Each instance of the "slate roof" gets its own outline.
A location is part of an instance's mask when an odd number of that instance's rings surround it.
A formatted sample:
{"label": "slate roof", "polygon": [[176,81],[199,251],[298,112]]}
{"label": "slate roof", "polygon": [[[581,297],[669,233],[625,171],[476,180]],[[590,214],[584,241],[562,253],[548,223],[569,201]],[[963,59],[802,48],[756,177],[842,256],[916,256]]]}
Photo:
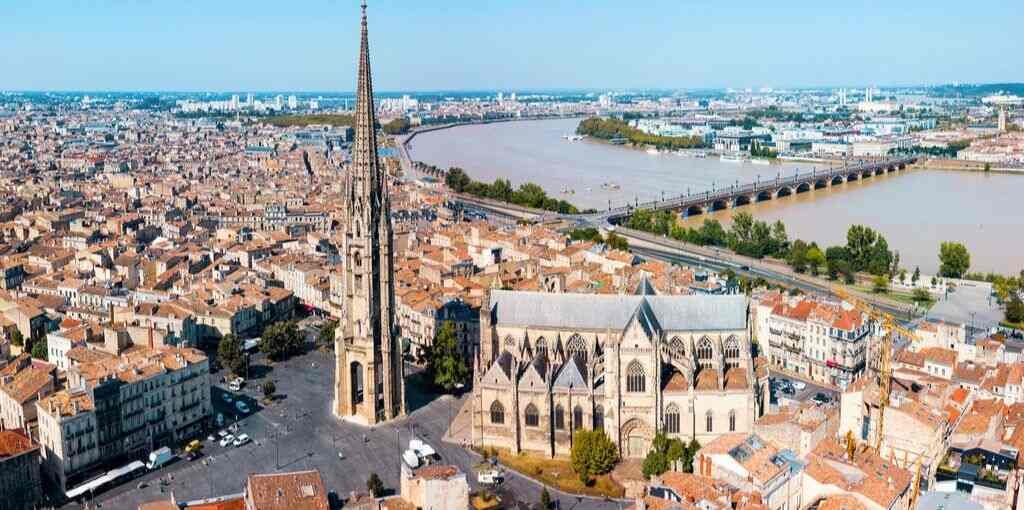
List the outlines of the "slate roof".
{"label": "slate roof", "polygon": [[570,388],[579,389],[586,389],[588,386],[584,377],[583,372],[580,368],[575,358],[570,358],[562,367],[553,384],[553,387],[566,389]]}
{"label": "slate roof", "polygon": [[684,295],[676,296],[642,295],[563,294],[516,291],[493,290],[490,299],[496,325],[505,325],[583,329],[611,329],[624,330],[639,309],[650,315],[651,322],[665,331],[713,331],[746,329],[748,302],[744,295]]}

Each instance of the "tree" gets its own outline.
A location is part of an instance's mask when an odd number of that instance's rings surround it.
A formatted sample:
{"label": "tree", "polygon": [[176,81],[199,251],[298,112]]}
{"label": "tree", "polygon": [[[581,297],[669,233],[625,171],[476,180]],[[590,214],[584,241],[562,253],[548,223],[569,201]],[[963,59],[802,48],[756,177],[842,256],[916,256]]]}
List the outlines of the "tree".
{"label": "tree", "polygon": [[821,267],[826,265],[826,260],[825,256],[820,249],[815,245],[813,243],[806,253],[806,260],[812,276],[817,276]]}
{"label": "tree", "polygon": [[911,277],[911,281],[912,285],[916,286],[916,285],[919,280],[921,275],[920,270],[918,266],[915,266],[914,272],[913,273]]}
{"label": "tree", "polygon": [[368,478],[366,483],[367,489],[373,497],[378,498],[383,496],[385,488],[383,483],[379,476],[375,472],[371,472]]}
{"label": "tree", "polygon": [[20,347],[24,345],[24,338],[20,330],[16,329],[12,332],[11,341],[12,345]]}
{"label": "tree", "polygon": [[271,399],[276,392],[276,386],[274,382],[270,381],[266,381],[262,386],[262,390],[265,398]]}
{"label": "tree", "polygon": [[872,280],[872,288],[873,292],[878,293],[884,293],[888,292],[890,280],[886,276],[882,275],[875,275]]}
{"label": "tree", "polygon": [[302,339],[300,334],[294,321],[281,321],[271,325],[265,330],[262,338],[260,347],[262,352],[266,353],[271,360],[278,361],[286,359],[302,351]]}
{"label": "tree", "polygon": [[542,490],[540,497],[540,508],[543,510],[550,510],[552,501],[550,494],[545,486]]}
{"label": "tree", "polygon": [[912,299],[916,302],[924,303],[929,302],[931,298],[929,292],[922,288],[914,288],[912,295]]}
{"label": "tree", "polygon": [[218,345],[217,353],[219,363],[226,368],[232,373],[236,374],[241,373],[244,369],[246,360],[242,348],[242,341],[232,334],[229,334],[222,337]]}
{"label": "tree", "polygon": [[569,238],[574,241],[582,241],[603,242],[603,240],[599,230],[592,227],[585,228],[578,228],[569,232]]}
{"label": "tree", "polygon": [[330,345],[334,343],[335,337],[335,331],[338,325],[338,321],[333,319],[326,322],[321,328],[318,337],[318,342],[322,345]]}
{"label": "tree", "polygon": [[609,248],[624,251],[628,251],[629,247],[628,241],[623,237],[616,234],[613,232],[606,237],[605,242]]}
{"label": "tree", "polygon": [[469,372],[464,356],[459,350],[456,336],[451,321],[444,321],[436,335],[428,354],[428,373],[436,386],[450,392],[458,384],[464,382]]}
{"label": "tree", "polygon": [[660,475],[672,468],[674,463],[681,462],[683,469],[687,471],[687,465],[692,471],[692,460],[697,450],[690,450],[689,446],[676,438],[668,438],[664,433],[658,432],[652,442],[652,446],[642,465],[642,470],[645,477]]}
{"label": "tree", "polygon": [[618,449],[603,430],[579,430],[574,433],[571,454],[571,464],[583,483],[589,483],[591,477],[609,472],[618,461]]}
{"label": "tree", "polygon": [[452,191],[459,193],[463,192],[472,180],[469,177],[464,171],[463,169],[457,167],[453,167],[448,170],[445,178],[446,184]]}
{"label": "tree", "polygon": [[967,249],[962,243],[952,242],[942,242],[940,246],[939,261],[940,259],[940,267],[939,271],[941,276],[949,278],[960,278],[966,273],[970,266],[970,255]]}
{"label": "tree", "polygon": [[383,125],[382,129],[385,133],[393,135],[398,134],[403,134],[407,132],[411,126],[409,120],[404,117],[399,117]]}
{"label": "tree", "polygon": [[48,360],[48,349],[46,337],[43,337],[33,342],[31,350],[31,356],[36,359],[43,360]]}
{"label": "tree", "polygon": [[1010,297],[1006,305],[1005,317],[1007,321],[1014,323],[1020,323],[1024,322],[1024,303],[1021,299],[1018,292],[1013,292]]}
{"label": "tree", "polygon": [[794,271],[798,273],[802,273],[806,271],[808,260],[807,255],[809,248],[807,244],[803,241],[798,239],[791,244],[787,260]]}

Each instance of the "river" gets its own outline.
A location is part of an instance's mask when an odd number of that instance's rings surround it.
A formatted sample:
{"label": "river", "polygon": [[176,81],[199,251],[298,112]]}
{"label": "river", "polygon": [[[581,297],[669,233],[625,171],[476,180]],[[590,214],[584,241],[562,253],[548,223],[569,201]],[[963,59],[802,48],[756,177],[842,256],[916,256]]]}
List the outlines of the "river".
{"label": "river", "polygon": [[[727,223],[733,212],[745,210],[766,221],[783,220],[791,237],[812,240],[824,245],[842,244],[850,224],[866,224],[883,233],[892,248],[900,252],[902,266],[912,271],[916,265],[927,274],[937,271],[939,243],[948,239],[965,243],[972,255],[971,271],[1015,273],[1024,268],[1024,208],[1019,204],[1024,195],[1024,176],[917,169],[801,194],[690,219],[686,222],[697,225],[707,216]],[[418,135],[410,146],[412,158],[445,168],[461,166],[472,178],[489,182],[498,177],[507,178],[515,185],[529,181],[543,186],[551,196],[563,198],[579,207],[604,208],[637,200],[644,201],[718,187],[806,171],[823,165],[792,163],[767,166],[651,153],[595,141],[567,141],[562,135],[574,132],[578,119],[560,119],[463,126]],[[605,183],[619,184],[618,191],[601,187]]]}

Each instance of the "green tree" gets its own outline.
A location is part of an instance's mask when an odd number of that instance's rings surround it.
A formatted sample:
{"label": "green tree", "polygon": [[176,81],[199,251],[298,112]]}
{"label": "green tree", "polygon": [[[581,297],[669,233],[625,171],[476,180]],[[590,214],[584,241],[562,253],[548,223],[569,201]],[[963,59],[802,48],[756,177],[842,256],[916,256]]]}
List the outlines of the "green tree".
{"label": "green tree", "polygon": [[463,354],[459,350],[453,324],[449,321],[444,321],[441,326],[428,353],[428,373],[436,386],[450,392],[456,385],[464,382],[469,373]]}
{"label": "green tree", "polygon": [[809,248],[807,244],[803,241],[798,239],[791,244],[787,260],[794,271],[798,273],[806,272],[808,260],[807,255]]}
{"label": "green tree", "polygon": [[540,497],[540,508],[543,510],[550,510],[552,502],[550,494],[545,486],[542,490]]}
{"label": "green tree", "polygon": [[232,334],[228,334],[221,338],[217,350],[218,361],[221,365],[226,368],[232,373],[237,374],[241,373],[244,369],[246,360],[242,348],[242,341],[236,336]]}
{"label": "green tree", "polygon": [[598,229],[591,227],[585,228],[577,228],[569,232],[569,239],[576,241],[582,241],[603,242],[603,239]]}
{"label": "green tree", "polygon": [[12,332],[11,341],[12,345],[20,347],[24,345],[24,338],[20,330],[16,329]]}
{"label": "green tree", "polygon": [[1005,315],[1006,320],[1013,323],[1024,323],[1024,303],[1021,299],[1018,292],[1013,292],[1007,301]]}
{"label": "green tree", "polygon": [[48,347],[46,338],[45,336],[36,340],[32,343],[31,352],[31,356],[36,359],[43,360],[48,360]]}
{"label": "green tree", "polygon": [[618,250],[627,251],[629,250],[629,244],[627,240],[623,237],[611,232],[606,236],[605,242],[609,248]]}
{"label": "green tree", "polygon": [[888,292],[890,280],[886,276],[882,275],[875,275],[872,280],[872,288],[873,292],[878,293],[884,293]]}
{"label": "green tree", "polygon": [[911,277],[911,281],[912,285],[916,286],[916,285],[919,280],[921,275],[920,270],[918,266],[915,266],[914,272],[913,273]]}
{"label": "green tree", "polygon": [[967,249],[962,243],[952,242],[942,242],[940,246],[939,261],[940,259],[940,267],[939,271],[941,276],[951,278],[960,278],[966,273],[970,266],[970,255]]}
{"label": "green tree", "polygon": [[382,481],[379,476],[375,472],[371,472],[368,478],[366,483],[367,489],[373,497],[378,498],[383,496],[385,489],[384,485]]}
{"label": "green tree", "polygon": [[269,399],[273,397],[276,392],[276,384],[272,381],[266,381],[262,386],[262,391],[265,398]]}
{"label": "green tree", "polygon": [[573,469],[584,483],[589,483],[591,477],[609,472],[618,461],[618,449],[603,430],[579,430],[574,433],[570,459]]}
{"label": "green tree", "polygon": [[817,276],[821,268],[826,265],[826,258],[818,246],[813,244],[806,252],[806,259],[811,274]]}
{"label": "green tree", "polygon": [[469,184],[471,180],[462,168],[453,167],[448,170],[446,177],[446,185],[453,191],[459,193],[463,192]]}
{"label": "green tree", "polygon": [[338,321],[332,319],[323,324],[318,335],[318,342],[322,345],[333,345],[335,338],[335,331],[338,325]]}
{"label": "green tree", "polygon": [[282,321],[273,324],[266,328],[262,338],[260,347],[262,352],[266,353],[271,360],[277,361],[281,361],[301,352],[302,348],[302,339],[300,334],[294,321]]}
{"label": "green tree", "polygon": [[922,288],[914,288],[912,295],[912,299],[916,302],[924,303],[929,302],[931,298],[929,292]]}
{"label": "green tree", "polygon": [[411,125],[408,119],[404,117],[399,117],[383,125],[382,129],[385,133],[393,135],[406,133],[410,129]]}

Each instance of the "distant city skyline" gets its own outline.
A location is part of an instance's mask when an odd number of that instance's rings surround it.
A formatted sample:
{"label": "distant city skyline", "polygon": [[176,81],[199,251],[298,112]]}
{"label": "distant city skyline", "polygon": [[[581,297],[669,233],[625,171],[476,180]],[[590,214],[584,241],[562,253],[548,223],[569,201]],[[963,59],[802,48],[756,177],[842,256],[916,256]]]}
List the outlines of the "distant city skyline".
{"label": "distant city skyline", "polygon": [[[1024,81],[1024,73],[1010,56],[1024,51],[1024,39],[994,36],[1014,32],[1024,19],[1017,3],[987,0],[970,4],[916,1],[838,7],[802,1],[771,5],[742,0],[725,3],[654,0],[643,5],[599,0],[585,4],[531,0],[514,2],[450,0],[442,8],[426,2],[370,1],[377,22],[370,43],[377,62],[374,79],[380,91],[579,90],[735,88],[774,88],[918,85],[957,82],[982,83]],[[272,2],[114,2],[6,3],[0,7],[0,69],[0,90],[165,91],[351,91],[355,88],[354,61],[359,8],[357,0],[312,0],[283,5]]]}

